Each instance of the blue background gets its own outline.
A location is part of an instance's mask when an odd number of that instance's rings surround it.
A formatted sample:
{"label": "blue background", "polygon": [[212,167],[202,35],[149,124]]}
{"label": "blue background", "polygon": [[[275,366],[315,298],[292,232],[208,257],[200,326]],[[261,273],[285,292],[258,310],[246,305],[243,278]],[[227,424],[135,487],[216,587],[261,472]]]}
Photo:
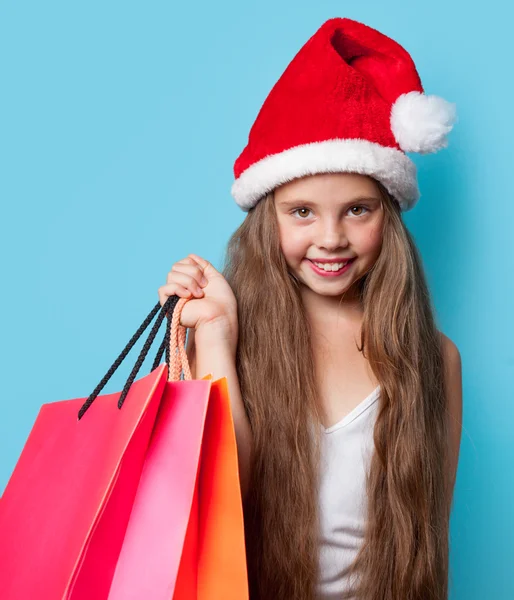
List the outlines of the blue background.
{"label": "blue background", "polygon": [[[487,10],[471,10],[468,2],[369,1],[365,3],[283,1],[194,3],[147,2],[29,2],[4,0],[0,6],[1,108],[0,165],[2,292],[0,296],[2,391],[0,402],[0,491],[4,489],[42,403],[88,396],[158,299],[157,293],[173,263],[193,251],[220,268],[226,240],[245,217],[230,195],[233,163],[245,144],[248,132],[266,95],[300,47],[328,17],[345,16],[365,22],[399,41],[414,57],[426,91],[456,102],[460,119],[450,137],[450,148],[435,155],[415,156],[423,198],[405,218],[422,252],[440,327],[458,346],[463,360],[464,424],[451,527],[452,594],[453,599],[514,598],[512,563],[514,479],[513,331],[514,269],[512,233],[512,136],[511,20],[499,0],[487,2]],[[107,394],[120,390],[137,355],[134,350],[104,390]],[[150,372],[150,358],[140,373]]]}

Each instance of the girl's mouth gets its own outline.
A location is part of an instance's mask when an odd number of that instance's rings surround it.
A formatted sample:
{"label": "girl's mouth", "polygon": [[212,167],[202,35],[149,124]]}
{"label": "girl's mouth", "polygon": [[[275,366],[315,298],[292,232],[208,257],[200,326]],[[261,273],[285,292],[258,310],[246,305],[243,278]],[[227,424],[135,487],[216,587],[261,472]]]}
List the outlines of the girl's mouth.
{"label": "girl's mouth", "polygon": [[347,262],[343,267],[336,271],[326,270],[314,264],[311,260],[307,259],[311,266],[314,272],[319,275],[325,277],[335,277],[339,276],[343,274],[348,270],[355,260],[355,258]]}

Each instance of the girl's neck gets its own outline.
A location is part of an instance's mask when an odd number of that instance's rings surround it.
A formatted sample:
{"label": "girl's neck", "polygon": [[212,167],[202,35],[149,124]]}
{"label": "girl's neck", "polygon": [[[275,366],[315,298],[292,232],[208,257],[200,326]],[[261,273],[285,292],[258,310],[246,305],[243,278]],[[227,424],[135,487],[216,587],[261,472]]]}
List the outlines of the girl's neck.
{"label": "girl's neck", "polygon": [[302,298],[308,320],[312,325],[314,330],[318,330],[326,333],[337,329],[349,327],[358,327],[362,324],[363,311],[362,302],[359,294],[350,290],[343,296],[323,296],[314,292],[305,286],[302,288]]}

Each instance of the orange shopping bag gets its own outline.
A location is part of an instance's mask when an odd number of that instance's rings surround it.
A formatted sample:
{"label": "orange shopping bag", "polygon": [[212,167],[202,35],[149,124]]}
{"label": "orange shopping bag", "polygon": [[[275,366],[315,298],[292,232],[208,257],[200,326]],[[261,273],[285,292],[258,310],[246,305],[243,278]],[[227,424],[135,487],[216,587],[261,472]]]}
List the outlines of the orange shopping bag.
{"label": "orange shopping bag", "polygon": [[[225,378],[213,382],[211,377],[192,381],[184,349],[185,329],[178,325],[182,304],[175,295],[165,303],[122,393],[97,396],[159,309],[155,307],[88,400],[76,399],[43,405],[0,502],[0,598],[7,600],[49,599],[166,598],[247,598],[247,592],[242,513],[234,432]],[[177,305],[163,341],[150,375],[134,381],[167,310]],[[160,357],[166,347],[166,365],[159,365]],[[139,562],[136,571],[129,565],[135,559]],[[180,359],[174,356],[177,342]],[[168,460],[171,450],[176,461]],[[183,367],[185,380],[179,379]]]}

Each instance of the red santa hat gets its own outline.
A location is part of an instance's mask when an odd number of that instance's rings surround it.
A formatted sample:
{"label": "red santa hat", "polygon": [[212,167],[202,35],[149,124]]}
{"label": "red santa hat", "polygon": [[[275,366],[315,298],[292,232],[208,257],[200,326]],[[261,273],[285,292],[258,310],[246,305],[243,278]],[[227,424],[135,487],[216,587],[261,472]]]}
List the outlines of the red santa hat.
{"label": "red santa hat", "polygon": [[404,152],[432,153],[447,146],[447,136],[456,119],[455,105],[437,96],[425,94],[415,65],[410,55],[401,45],[373,28],[347,18],[332,18],[325,22],[297,53],[268,95],[250,131],[247,145],[234,163],[235,178],[231,192],[238,205],[245,211],[250,210],[267,193],[283,183],[311,174],[331,172],[353,172],[369,175],[380,181],[399,203],[402,210],[410,210],[420,197],[415,164]]}

